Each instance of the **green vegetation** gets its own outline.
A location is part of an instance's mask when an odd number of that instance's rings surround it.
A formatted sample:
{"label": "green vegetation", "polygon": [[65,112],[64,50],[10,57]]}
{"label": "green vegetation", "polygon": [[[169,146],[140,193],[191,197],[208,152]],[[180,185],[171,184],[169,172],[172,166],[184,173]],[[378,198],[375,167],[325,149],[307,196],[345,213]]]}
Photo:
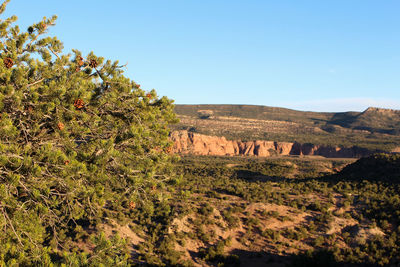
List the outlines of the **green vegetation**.
{"label": "green vegetation", "polygon": [[[344,264],[369,264],[384,265],[398,262],[400,258],[400,215],[399,184],[394,180],[361,178],[369,171],[361,168],[367,159],[372,168],[378,165],[388,166],[387,174],[392,174],[393,169],[400,167],[397,155],[376,155],[366,159],[362,159],[345,167],[349,162],[337,161],[330,164],[331,168],[345,168],[338,175],[323,176],[323,172],[315,173],[322,166],[326,167],[327,160],[318,159],[307,161],[293,158],[290,164],[296,165],[295,169],[302,170],[297,176],[293,176],[293,168],[288,168],[287,159],[253,159],[218,157],[185,157],[180,161],[182,173],[185,178],[179,185],[180,190],[187,192],[188,205],[201,205],[205,203],[212,206],[221,217],[207,222],[208,228],[221,227],[230,233],[230,240],[236,240],[244,247],[251,247],[255,251],[261,250],[269,256],[259,256],[267,263],[274,259],[274,255],[285,256],[278,261],[296,266],[316,265],[322,258],[332,266],[340,266]],[[231,248],[232,254],[226,253],[230,250],[225,248],[225,255],[218,248],[224,239],[218,235],[202,241],[208,249],[201,249],[204,260],[225,259],[230,255],[240,255],[240,250]],[[193,227],[194,232],[199,231],[205,223],[204,218]],[[242,264],[250,259],[243,256],[238,259]],[[279,173],[279,176],[267,176],[272,173]],[[242,170],[248,171],[245,176],[241,175]],[[199,216],[193,212],[186,216]],[[284,178],[285,174],[293,178]]]}
{"label": "green vegetation", "polygon": [[[0,266],[10,266],[49,265],[53,262],[69,265],[125,265],[131,261],[125,240],[116,235],[110,237],[100,233],[101,226],[112,220],[123,224],[141,215],[136,223],[145,225],[156,214],[157,206],[164,204],[168,196],[161,197],[157,191],[171,175],[171,156],[164,152],[170,145],[168,140],[169,124],[176,121],[171,101],[165,97],[158,98],[155,91],[147,92],[141,90],[139,85],[123,76],[119,64],[90,53],[84,57],[77,49],[71,54],[62,54],[63,44],[55,37],[48,37],[47,30],[55,24],[56,17],[45,19],[28,27],[26,33],[13,23],[18,19],[14,16],[0,21],[0,225]],[[0,14],[4,11],[8,0],[0,6]]]}

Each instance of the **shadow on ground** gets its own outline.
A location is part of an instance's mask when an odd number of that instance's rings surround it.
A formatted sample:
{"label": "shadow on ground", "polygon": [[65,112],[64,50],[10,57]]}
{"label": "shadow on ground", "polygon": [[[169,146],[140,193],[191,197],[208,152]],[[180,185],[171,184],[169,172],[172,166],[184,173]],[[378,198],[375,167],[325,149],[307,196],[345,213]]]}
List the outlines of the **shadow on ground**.
{"label": "shadow on ground", "polygon": [[364,263],[356,264],[341,262],[336,261],[333,253],[327,250],[318,250],[311,253],[306,253],[298,255],[289,255],[283,256],[264,252],[260,252],[236,249],[229,253],[231,256],[236,254],[236,257],[228,257],[226,261],[219,260],[210,263],[211,266],[224,266],[235,267],[239,266],[244,267],[285,267],[350,267],[372,267],[379,266]]}

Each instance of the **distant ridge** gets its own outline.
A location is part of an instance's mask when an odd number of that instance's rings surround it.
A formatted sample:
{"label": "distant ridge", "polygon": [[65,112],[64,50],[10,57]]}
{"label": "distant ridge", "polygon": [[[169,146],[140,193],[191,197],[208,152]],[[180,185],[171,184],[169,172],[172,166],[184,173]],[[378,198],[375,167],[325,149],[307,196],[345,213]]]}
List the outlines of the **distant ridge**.
{"label": "distant ridge", "polygon": [[324,121],[328,124],[339,125],[347,128],[351,128],[381,132],[386,132],[395,131],[400,129],[400,110],[373,107],[369,107],[362,112],[356,112],[352,111],[344,112],[324,112],[300,111],[286,108],[255,105],[231,105],[223,104],[219,105],[213,104],[202,104],[200,105],[176,105],[175,110],[179,115],[183,115],[196,116],[199,109],[211,110],[215,116],[230,116],[253,119],[263,119],[283,121],[288,121],[306,123],[313,123],[319,120]]}
{"label": "distant ridge", "polygon": [[400,110],[392,109],[383,108],[375,107],[369,107],[362,113],[371,112],[383,112],[383,113],[388,112],[399,113],[400,115]]}
{"label": "distant ridge", "polygon": [[396,150],[400,145],[400,110],[370,107],[362,112],[323,112],[301,111],[285,108],[254,105],[201,104],[203,105],[175,105],[175,111],[182,120],[173,130],[187,130],[208,135],[223,136],[232,140],[270,140],[318,144],[350,147],[354,145],[370,149],[389,151]]}
{"label": "distant ridge", "polygon": [[344,127],[361,130],[367,130],[371,132],[376,132],[396,135],[400,134],[400,110],[379,108],[373,107],[369,107],[364,111],[358,114],[350,115],[348,118],[341,122],[342,121],[333,120],[332,123],[336,123]]}

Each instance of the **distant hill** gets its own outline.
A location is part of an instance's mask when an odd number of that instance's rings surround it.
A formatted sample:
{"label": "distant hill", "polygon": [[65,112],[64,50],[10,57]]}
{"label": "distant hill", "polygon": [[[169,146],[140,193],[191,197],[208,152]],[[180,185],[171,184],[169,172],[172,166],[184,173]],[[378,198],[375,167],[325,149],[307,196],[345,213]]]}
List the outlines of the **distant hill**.
{"label": "distant hill", "polygon": [[331,124],[335,124],[340,125],[344,127],[355,129],[363,130],[367,130],[372,132],[389,133],[387,134],[400,135],[400,110],[376,108],[371,107],[360,113],[353,112],[345,113],[344,116],[339,113],[334,115],[330,121]]}
{"label": "distant hill", "polygon": [[300,111],[284,108],[253,105],[176,105],[175,110],[178,115],[199,116],[201,110],[211,110],[214,116],[225,116],[263,120],[272,120],[294,122],[309,124],[317,124],[324,123],[333,125],[337,125],[348,128],[378,132],[399,133],[400,127],[400,110],[387,109],[370,107],[362,112],[340,112],[336,113]]}
{"label": "distant hill", "polygon": [[332,145],[349,147],[355,145],[362,147],[387,151],[398,150],[400,145],[400,110],[376,108],[371,107],[362,112],[313,112],[299,111],[285,108],[250,105],[176,105],[175,110],[182,122],[174,127],[179,130],[187,130],[200,133],[219,136],[224,136],[229,139],[253,140],[257,139],[294,142]]}
{"label": "distant hill", "polygon": [[363,158],[362,158],[351,164],[345,167],[337,176],[346,180],[352,180],[361,181],[365,180],[374,181],[381,181],[395,183],[400,183],[400,154],[378,154]]}
{"label": "distant hill", "polygon": [[314,121],[325,121],[330,119],[335,113],[309,112],[299,111],[285,108],[251,105],[176,105],[175,109],[176,113],[180,115],[197,116],[201,110],[211,110],[215,116],[227,116],[244,118],[251,119],[267,120],[292,121],[306,123],[314,123]]}

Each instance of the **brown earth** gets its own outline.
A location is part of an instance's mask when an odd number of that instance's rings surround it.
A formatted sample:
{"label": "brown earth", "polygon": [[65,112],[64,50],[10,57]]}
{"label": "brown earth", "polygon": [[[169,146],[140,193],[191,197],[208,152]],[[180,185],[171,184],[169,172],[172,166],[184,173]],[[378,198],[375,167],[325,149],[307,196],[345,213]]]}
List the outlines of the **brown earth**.
{"label": "brown earth", "polygon": [[[182,253],[183,259],[188,260],[194,266],[217,266],[205,261],[199,255],[200,250],[211,245],[215,245],[218,241],[230,239],[229,243],[224,249],[225,255],[239,255],[241,266],[287,266],[288,260],[285,256],[301,253],[313,248],[315,239],[321,236],[334,238],[330,242],[334,243],[339,247],[348,247],[341,236],[346,231],[354,240],[353,245],[357,246],[377,236],[384,235],[380,228],[369,228],[370,221],[359,222],[350,217],[332,215],[332,219],[325,227],[319,226],[314,230],[307,230],[310,224],[316,222],[321,215],[319,211],[302,211],[289,206],[270,203],[255,202],[251,203],[239,197],[221,194],[219,198],[208,198],[204,195],[196,195],[193,210],[200,207],[202,201],[209,203],[214,208],[212,212],[204,217],[195,212],[173,220],[168,233],[183,236],[184,243],[176,244],[175,249]],[[244,207],[232,214],[238,219],[236,226],[230,227],[221,214],[228,207]],[[287,236],[287,232],[301,232],[306,230],[307,236],[302,236],[297,239],[293,239]],[[199,231],[207,234],[212,238],[207,242],[202,241],[195,236]],[[278,234],[276,239],[262,233],[269,232]],[[334,205],[333,209],[339,209],[341,204],[339,200]],[[307,196],[314,198],[322,199],[314,195]],[[336,196],[340,199],[344,196]],[[253,224],[249,224],[252,219]]]}
{"label": "brown earth", "polygon": [[400,153],[400,147],[396,147],[392,149],[391,152],[394,153]]}
{"label": "brown earth", "polygon": [[224,137],[210,136],[191,132],[185,131],[173,131],[170,136],[170,139],[174,142],[173,147],[173,152],[176,153],[184,154],[228,156],[240,155],[266,157],[277,155],[309,155],[314,156],[316,155],[331,158],[357,158],[367,156],[375,152],[367,149],[354,146],[352,147],[337,147],[313,144],[306,144],[286,142],[280,142],[261,140],[250,141],[228,140]]}

